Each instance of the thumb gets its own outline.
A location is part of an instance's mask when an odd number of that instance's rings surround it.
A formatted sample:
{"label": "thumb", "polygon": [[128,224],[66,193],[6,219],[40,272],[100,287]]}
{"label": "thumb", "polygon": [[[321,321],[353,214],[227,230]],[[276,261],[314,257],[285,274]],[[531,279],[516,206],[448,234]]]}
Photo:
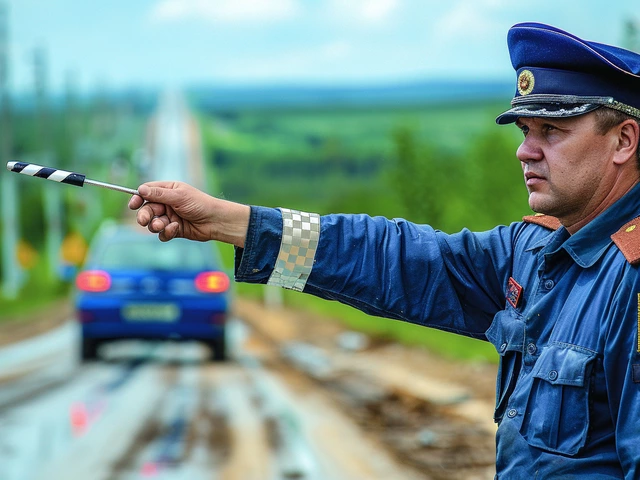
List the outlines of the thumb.
{"label": "thumb", "polygon": [[170,205],[174,204],[181,196],[178,192],[179,185],[175,182],[149,182],[141,185],[138,189],[138,194],[145,200],[149,202],[160,203]]}

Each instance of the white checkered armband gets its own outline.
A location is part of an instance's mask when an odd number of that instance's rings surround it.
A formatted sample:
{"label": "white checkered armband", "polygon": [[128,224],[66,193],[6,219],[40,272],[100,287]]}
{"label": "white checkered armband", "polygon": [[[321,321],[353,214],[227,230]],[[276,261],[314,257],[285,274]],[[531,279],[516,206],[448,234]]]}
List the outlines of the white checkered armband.
{"label": "white checkered armband", "polygon": [[320,229],[320,215],[281,208],[283,220],[283,231],[280,249],[276,264],[267,284],[298,291],[303,291],[312,269],[319,239]]}

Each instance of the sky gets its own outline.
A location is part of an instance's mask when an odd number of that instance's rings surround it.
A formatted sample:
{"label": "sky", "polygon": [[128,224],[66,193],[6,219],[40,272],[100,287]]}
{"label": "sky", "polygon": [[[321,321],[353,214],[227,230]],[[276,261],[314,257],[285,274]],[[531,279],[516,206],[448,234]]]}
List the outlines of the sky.
{"label": "sky", "polygon": [[586,39],[621,46],[626,19],[640,22],[637,0],[543,0],[529,1],[495,0],[113,0],[104,3],[81,0],[0,0],[8,6],[10,71],[9,82],[15,91],[33,89],[33,52],[38,48],[46,53],[48,69],[47,86],[52,91],[61,91],[71,82],[77,89],[141,87],[173,88],[196,84],[226,85],[301,84],[325,85],[380,84],[429,79],[508,80],[514,77],[506,44],[506,32],[515,23],[529,21],[548,23]]}

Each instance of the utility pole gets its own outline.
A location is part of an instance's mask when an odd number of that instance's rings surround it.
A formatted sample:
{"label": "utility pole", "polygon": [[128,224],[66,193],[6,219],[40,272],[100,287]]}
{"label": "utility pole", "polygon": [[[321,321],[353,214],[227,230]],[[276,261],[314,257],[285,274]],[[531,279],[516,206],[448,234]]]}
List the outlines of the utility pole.
{"label": "utility pole", "polygon": [[[46,53],[43,48],[36,48],[33,58],[35,91],[38,116],[40,143],[42,159],[42,165],[55,165],[55,159],[53,151],[50,118],[47,103],[48,69]],[[60,255],[62,240],[61,214],[62,210],[62,192],[59,185],[52,184],[44,184],[43,209],[45,215],[46,231],[45,236],[49,275],[53,279],[59,277]]]}
{"label": "utility pole", "polygon": [[[18,293],[22,276],[20,267],[17,261],[17,249],[19,226],[17,219],[17,205],[16,178],[2,168],[0,197],[2,208],[2,295],[8,299],[15,299]],[[9,64],[8,31],[8,6],[4,1],[0,0],[0,164],[5,165],[12,155],[12,136],[10,116],[10,98],[8,80]]]}
{"label": "utility pole", "polygon": [[623,43],[625,47],[631,50],[636,52],[640,52],[640,20],[631,17],[624,21],[624,34]]}

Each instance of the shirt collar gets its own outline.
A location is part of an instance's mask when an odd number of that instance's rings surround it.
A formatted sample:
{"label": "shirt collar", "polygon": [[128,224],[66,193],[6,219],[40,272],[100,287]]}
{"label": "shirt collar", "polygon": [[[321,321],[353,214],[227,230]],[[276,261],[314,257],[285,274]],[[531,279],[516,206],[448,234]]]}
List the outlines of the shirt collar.
{"label": "shirt collar", "polygon": [[[536,251],[548,246],[553,245],[558,243],[558,237],[562,238],[566,230],[562,225],[558,230],[550,232],[546,235],[543,236],[535,242],[525,249],[525,251]],[[552,248],[552,250],[557,250],[556,248]],[[561,240],[560,243],[563,241],[565,240]]]}
{"label": "shirt collar", "polygon": [[563,241],[563,230],[567,231],[563,227],[547,238],[544,254],[552,254],[563,248],[577,264],[584,268],[592,266],[602,255],[612,242],[610,237],[623,225],[630,220],[640,215],[640,182],[607,209],[573,235],[570,236]]}

